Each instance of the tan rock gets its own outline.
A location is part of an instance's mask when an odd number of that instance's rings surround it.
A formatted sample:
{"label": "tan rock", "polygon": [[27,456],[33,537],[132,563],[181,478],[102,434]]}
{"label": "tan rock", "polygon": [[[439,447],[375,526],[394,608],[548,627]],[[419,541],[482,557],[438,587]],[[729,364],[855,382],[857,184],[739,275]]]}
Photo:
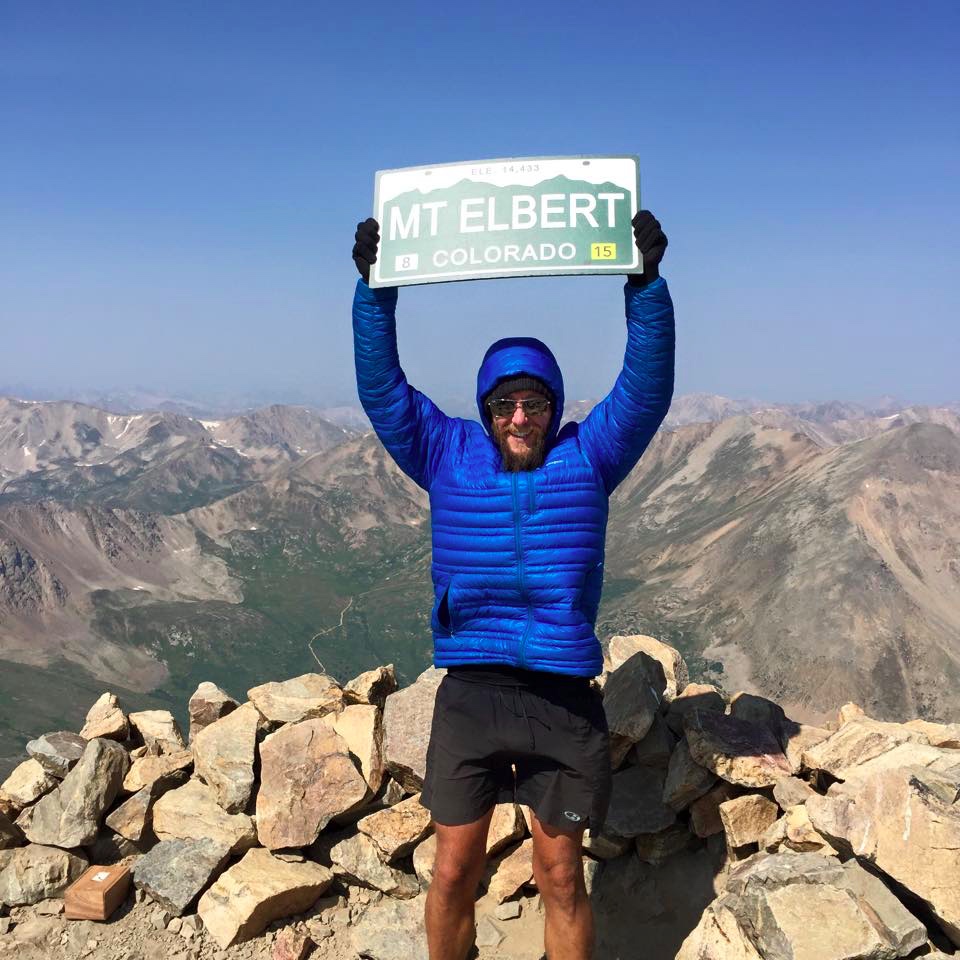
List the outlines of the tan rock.
{"label": "tan rock", "polygon": [[522,810],[518,804],[508,802],[495,805],[487,838],[487,857],[492,856],[498,853],[516,841],[523,839],[526,834],[526,825]]}
{"label": "tan rock", "polygon": [[915,719],[905,723],[904,726],[925,736],[932,746],[951,749],[960,749],[960,723],[952,723],[946,724],[932,722],[920,719]]}
{"label": "tan rock", "polygon": [[778,805],[759,794],[748,794],[725,801],[719,805],[719,813],[729,846],[735,848],[758,842],[767,829],[777,820],[779,812]]}
{"label": "tan rock", "polygon": [[854,796],[811,797],[805,807],[814,828],[842,853],[855,855],[862,861],[867,860],[927,903],[945,933],[956,946],[960,945],[960,808],[939,796],[940,786],[927,770],[918,767],[898,770],[883,770],[860,782]]}
{"label": "tan rock", "polygon": [[726,708],[726,702],[718,689],[713,684],[688,683],[670,703],[666,716],[667,725],[674,734],[679,736],[683,733],[685,716],[693,710],[714,712],[723,714]]}
{"label": "tan rock", "polygon": [[664,786],[663,801],[674,810],[678,812],[687,808],[694,801],[711,789],[717,781],[716,775],[693,760],[686,740],[682,739],[675,748],[670,759]]}
{"label": "tan rock", "polygon": [[606,658],[608,669],[613,672],[639,651],[645,653],[660,663],[664,672],[665,687],[657,693],[666,702],[672,701],[689,682],[688,670],[685,662],[677,649],[653,637],[641,635],[615,636],[610,639]]}
{"label": "tan rock", "polygon": [[215,684],[209,681],[205,681],[200,683],[188,702],[189,724],[189,742],[193,743],[196,736],[201,730],[232,712],[239,706],[238,702]]}
{"label": "tan rock", "polygon": [[18,765],[0,787],[0,798],[9,804],[12,812],[28,807],[57,786],[59,781],[43,769],[39,762],[31,758]]}
{"label": "tan rock", "polygon": [[112,693],[106,691],[91,707],[86,716],[85,724],[79,735],[89,740],[101,737],[124,742],[129,736],[129,721],[120,706],[116,696]]}
{"label": "tan rock", "polygon": [[346,684],[344,688],[345,700],[349,703],[372,704],[383,708],[386,697],[397,690],[397,682],[394,665],[390,664],[364,672]]}
{"label": "tan rock", "polygon": [[431,834],[416,847],[413,853],[412,862],[415,873],[423,888],[428,887],[432,881],[433,871],[436,855],[436,834]]}
{"label": "tan rock", "polygon": [[258,711],[252,704],[247,703],[199,730],[192,745],[196,775],[215,791],[218,803],[227,813],[241,813],[247,808],[253,790],[257,735],[263,719]]}
{"label": "tan rock", "polygon": [[144,755],[133,761],[123,783],[123,790],[127,793],[135,793],[146,787],[162,788],[167,784],[175,784],[185,778],[193,764],[193,755],[191,749],[157,756]]}
{"label": "tan rock", "polygon": [[318,718],[342,708],[344,701],[344,693],[334,679],[324,674],[310,673],[282,682],[272,682],[258,686],[248,691],[249,698],[268,721],[279,723],[298,723],[304,720]]}
{"label": "tan rock", "polygon": [[148,710],[129,714],[130,723],[139,733],[148,749],[154,747],[161,753],[173,753],[183,751],[186,746],[182,733],[176,721],[169,711],[159,710]]}
{"label": "tan rock", "polygon": [[958,761],[957,754],[949,749],[939,748],[923,743],[904,742],[862,763],[846,768],[844,781],[831,784],[827,792],[831,794],[855,796],[862,782],[884,771],[897,771],[909,768],[925,769],[927,779],[944,774],[952,781],[956,781],[956,777],[951,778],[950,773],[957,768]]}
{"label": "tan rock", "polygon": [[797,774],[803,770],[803,752],[827,739],[831,734],[831,730],[806,724],[798,723],[792,720],[787,720],[782,724],[779,736],[779,742],[793,774]]}
{"label": "tan rock", "polygon": [[695,841],[688,828],[683,824],[677,823],[658,833],[637,835],[634,839],[634,844],[637,855],[640,860],[651,865],[658,866],[671,857],[689,848]]}
{"label": "tan rock", "polygon": [[332,881],[332,871],[314,862],[288,863],[274,857],[267,851],[259,848],[248,851],[243,859],[228,869],[200,899],[198,910],[206,932],[224,949],[259,935],[272,921],[303,912],[320,897]]}
{"label": "tan rock", "polygon": [[383,749],[385,763],[392,776],[409,792],[416,792],[422,789],[427,747],[429,742],[436,693],[446,672],[431,667],[422,673],[413,684],[399,690],[386,698],[383,717],[384,732]]}
{"label": "tan rock", "polygon": [[155,798],[150,787],[145,787],[129,798],[112,812],[105,820],[105,825],[119,835],[134,843],[139,843],[150,833],[152,822],[152,809]]}
{"label": "tan rock", "polygon": [[396,900],[388,897],[376,905],[376,909],[367,910],[359,920],[351,924],[350,937],[352,952],[348,955],[382,960],[428,960],[427,940],[424,927],[424,897],[409,900]]}
{"label": "tan rock", "polygon": [[792,772],[776,738],[768,727],[752,724],[723,714],[706,711],[694,710],[685,715],[684,726],[691,755],[696,762],[729,782],[755,788],[770,786]]}
{"label": "tan rock", "polygon": [[16,823],[32,843],[61,847],[69,849],[87,845],[95,839],[104,815],[118,794],[129,764],[127,753],[118,743],[101,738],[89,740],[80,759],[57,789],[43,797],[33,806],[26,809]]}
{"label": "tan rock", "polygon": [[5,905],[9,907],[31,905],[50,898],[62,896],[65,890],[87,868],[87,862],[84,858],[58,848],[34,844],[0,854],[0,906]]}
{"label": "tan rock", "polygon": [[416,879],[403,871],[384,863],[380,852],[370,837],[362,833],[357,833],[339,842],[331,848],[330,857],[333,864],[335,873],[346,875],[364,885],[377,889],[390,896],[400,899],[409,899],[416,896],[420,891],[419,884]]}
{"label": "tan rock", "polygon": [[217,804],[215,792],[198,780],[190,780],[186,785],[166,793],[155,802],[153,810],[153,830],[160,840],[178,839],[193,840],[207,838],[228,845],[234,854],[242,853],[255,845],[257,837],[252,818],[243,814],[228,814]]}
{"label": "tan rock", "polygon": [[837,720],[838,727],[842,726],[846,723],[852,720],[866,718],[866,714],[860,706],[852,702],[847,702],[838,709]]}
{"label": "tan rock", "polygon": [[379,706],[363,703],[348,704],[340,713],[334,715],[333,728],[344,740],[351,755],[359,765],[364,778],[371,792],[376,794],[381,786],[385,773],[382,751],[382,712]]}
{"label": "tan rock", "polygon": [[803,763],[811,769],[824,770],[840,780],[846,780],[854,768],[906,742],[927,744],[926,736],[901,724],[878,721],[866,718],[848,720],[840,729],[818,744],[805,750],[803,756]]}
{"label": "tan rock", "polygon": [[767,829],[758,841],[760,850],[773,853],[779,851],[782,847],[786,840],[786,824],[787,820],[786,816],[781,816],[772,824]]}
{"label": "tan rock", "polygon": [[676,956],[676,960],[763,960],[739,925],[732,910],[719,904],[713,903],[705,910],[697,926],[684,940]]}
{"label": "tan rock", "polygon": [[642,740],[650,729],[660,708],[664,682],[661,664],[645,653],[639,651],[610,673],[604,688],[603,703],[610,734],[634,743]]}
{"label": "tan rock", "polygon": [[307,934],[292,927],[285,927],[279,931],[273,943],[271,956],[272,960],[305,960],[312,948],[313,942]]}
{"label": "tan rock", "polygon": [[782,778],[774,785],[773,792],[774,799],[784,811],[789,807],[804,803],[809,797],[817,794],[806,782],[795,777],[791,776]]}
{"label": "tan rock", "polygon": [[271,849],[310,846],[332,818],[345,812],[364,800],[368,793],[367,784],[350,758],[345,741],[319,718],[285,726],[266,738],[260,746],[261,768],[261,783],[256,802],[258,838],[261,844]]}
{"label": "tan rock", "polygon": [[508,855],[497,865],[496,870],[488,885],[488,893],[498,903],[502,903],[519,892],[524,885],[533,883],[533,838],[528,838],[515,850]]}
{"label": "tan rock", "polygon": [[812,852],[836,857],[837,852],[824,837],[817,832],[811,822],[805,804],[788,807],[783,818],[784,824],[784,845],[789,849],[799,852]]}
{"label": "tan rock", "polygon": [[722,833],[724,829],[719,810],[719,805],[740,794],[738,787],[725,781],[720,781],[716,786],[692,803],[690,807],[690,824],[692,832],[698,837],[705,838]]}
{"label": "tan rock", "polygon": [[406,799],[395,805],[376,812],[358,820],[357,829],[372,839],[384,863],[388,863],[407,855],[423,840],[432,829],[431,812],[420,804],[420,794]]}
{"label": "tan rock", "polygon": [[583,848],[593,856],[601,860],[613,859],[622,855],[629,848],[631,840],[626,838],[608,834],[602,831],[598,833],[594,832],[589,827],[584,831]]}

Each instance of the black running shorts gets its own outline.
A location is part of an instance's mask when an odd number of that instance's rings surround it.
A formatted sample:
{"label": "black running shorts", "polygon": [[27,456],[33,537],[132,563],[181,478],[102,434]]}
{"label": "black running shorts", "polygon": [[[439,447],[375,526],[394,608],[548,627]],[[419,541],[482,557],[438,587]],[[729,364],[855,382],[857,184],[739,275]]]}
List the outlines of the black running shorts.
{"label": "black running shorts", "polygon": [[463,825],[480,819],[495,803],[514,802],[529,806],[540,821],[562,830],[573,831],[589,825],[594,833],[603,824],[610,798],[611,772],[608,729],[601,694],[584,679],[539,673],[534,682],[492,683],[463,679],[453,670],[442,679],[436,696],[421,801],[440,825]]}

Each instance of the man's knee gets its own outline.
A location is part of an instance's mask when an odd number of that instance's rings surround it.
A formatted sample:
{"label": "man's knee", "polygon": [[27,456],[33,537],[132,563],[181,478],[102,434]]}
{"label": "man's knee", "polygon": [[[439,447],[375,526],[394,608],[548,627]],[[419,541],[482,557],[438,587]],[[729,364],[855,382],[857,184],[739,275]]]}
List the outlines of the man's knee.
{"label": "man's knee", "polygon": [[450,892],[472,893],[478,885],[484,866],[484,858],[482,852],[479,856],[465,857],[461,855],[451,854],[442,857],[438,854],[433,870],[431,882],[431,888],[435,888],[439,891]]}
{"label": "man's knee", "polygon": [[535,877],[538,889],[545,900],[561,904],[571,904],[576,901],[583,886],[582,865],[579,858],[575,861],[565,859],[535,863]]}

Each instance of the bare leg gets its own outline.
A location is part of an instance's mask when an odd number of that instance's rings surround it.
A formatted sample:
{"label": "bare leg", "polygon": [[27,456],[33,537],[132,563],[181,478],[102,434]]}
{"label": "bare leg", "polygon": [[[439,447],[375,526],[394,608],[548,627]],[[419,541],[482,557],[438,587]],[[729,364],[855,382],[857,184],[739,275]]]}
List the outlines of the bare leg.
{"label": "bare leg", "polygon": [[581,856],[583,829],[572,832],[561,831],[543,823],[534,815],[532,819],[534,876],[545,908],[544,944],[548,960],[589,960],[593,955],[594,930],[592,910],[585,889]]}
{"label": "bare leg", "polygon": [[430,960],[464,960],[475,936],[475,919],[474,906],[477,888],[486,864],[486,844],[489,825],[493,812],[493,807],[476,822],[459,826],[447,826],[436,824],[437,848],[432,880],[427,894],[425,920]]}

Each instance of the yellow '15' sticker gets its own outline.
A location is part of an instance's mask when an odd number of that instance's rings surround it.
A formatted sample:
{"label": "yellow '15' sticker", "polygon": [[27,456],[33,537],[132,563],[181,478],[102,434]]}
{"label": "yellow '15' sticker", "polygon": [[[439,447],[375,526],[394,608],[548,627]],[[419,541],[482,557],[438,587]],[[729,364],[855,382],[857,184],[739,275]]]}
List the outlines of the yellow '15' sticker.
{"label": "yellow '15' sticker", "polygon": [[591,260],[612,260],[616,259],[617,253],[617,247],[616,243],[591,243]]}

